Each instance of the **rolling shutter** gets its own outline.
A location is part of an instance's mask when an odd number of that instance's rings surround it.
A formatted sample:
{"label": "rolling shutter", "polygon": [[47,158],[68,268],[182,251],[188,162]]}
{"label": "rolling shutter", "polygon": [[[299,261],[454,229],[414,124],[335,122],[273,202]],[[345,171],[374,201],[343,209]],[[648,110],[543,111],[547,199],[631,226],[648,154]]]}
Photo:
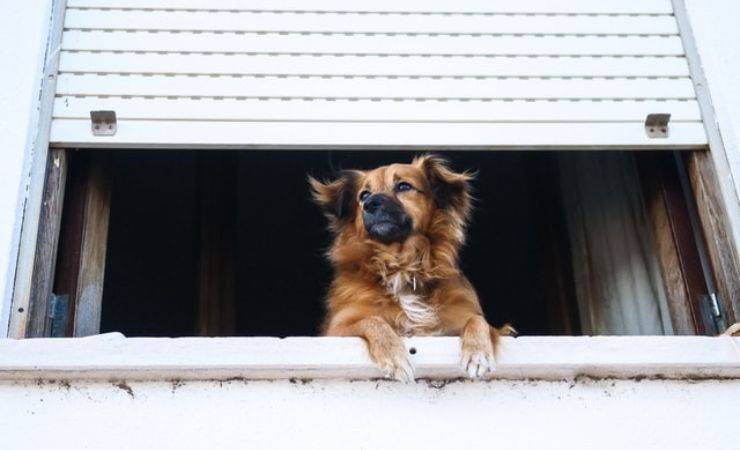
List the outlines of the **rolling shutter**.
{"label": "rolling shutter", "polygon": [[[682,43],[670,0],[376,0],[372,1],[304,0],[68,0],[61,48],[51,136],[53,146],[239,148],[268,147],[453,147],[490,148],[553,147],[698,148],[707,143]],[[91,131],[90,111],[114,110],[118,119],[115,136],[96,136]],[[644,127],[647,114],[671,114],[668,138],[649,138]]]}

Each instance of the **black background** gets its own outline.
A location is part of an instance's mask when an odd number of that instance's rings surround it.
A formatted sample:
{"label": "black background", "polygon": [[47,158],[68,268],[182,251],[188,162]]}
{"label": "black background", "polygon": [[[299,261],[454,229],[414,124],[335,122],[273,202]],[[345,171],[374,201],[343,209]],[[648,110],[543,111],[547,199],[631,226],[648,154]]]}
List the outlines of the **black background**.
{"label": "black background", "polygon": [[[237,203],[233,208],[236,227],[236,292],[237,336],[315,336],[324,313],[324,294],[332,276],[323,254],[330,241],[323,215],[310,199],[306,174],[327,178],[340,169],[355,168],[366,169],[393,162],[409,162],[415,152],[323,151],[242,151],[234,154],[238,188]],[[103,306],[102,331],[119,331],[128,336],[193,336],[196,319],[198,236],[198,162],[214,151],[136,151],[115,151],[111,217]],[[478,291],[489,321],[496,325],[511,321],[523,334],[549,334],[544,297],[545,245],[542,229],[562,229],[561,218],[542,214],[542,204],[558,189],[551,154],[535,152],[480,152],[446,152],[454,168],[478,171],[475,183],[476,208],[462,255],[462,267]]]}

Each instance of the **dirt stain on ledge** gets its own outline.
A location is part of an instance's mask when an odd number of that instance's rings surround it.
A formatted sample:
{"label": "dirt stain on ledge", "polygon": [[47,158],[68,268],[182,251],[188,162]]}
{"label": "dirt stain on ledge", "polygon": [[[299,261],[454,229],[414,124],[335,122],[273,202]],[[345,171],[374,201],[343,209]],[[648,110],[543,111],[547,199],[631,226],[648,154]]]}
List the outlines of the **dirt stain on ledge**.
{"label": "dirt stain on ledge", "polygon": [[171,387],[171,393],[174,394],[180,387],[184,386],[184,382],[180,379],[172,379],[171,381],[170,379]]}
{"label": "dirt stain on ledge", "polygon": [[120,381],[122,382],[114,382],[113,385],[118,388],[126,392],[132,399],[136,397],[132,389],[125,381]]}

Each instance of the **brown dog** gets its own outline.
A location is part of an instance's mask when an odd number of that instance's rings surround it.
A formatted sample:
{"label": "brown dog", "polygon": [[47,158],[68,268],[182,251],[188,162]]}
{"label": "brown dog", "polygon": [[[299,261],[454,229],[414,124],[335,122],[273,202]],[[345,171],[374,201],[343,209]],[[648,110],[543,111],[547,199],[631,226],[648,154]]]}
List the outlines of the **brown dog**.
{"label": "brown dog", "polygon": [[333,336],[359,336],[366,340],[372,358],[386,375],[404,381],[413,381],[413,369],[400,336],[425,335],[460,335],[462,340],[462,366],[470,377],[479,377],[494,368],[494,357],[499,334],[509,332],[510,328],[495,329],[486,322],[475,290],[460,270],[458,263],[459,250],[465,239],[465,226],[471,212],[470,182],[474,176],[468,173],[455,173],[448,168],[445,160],[433,155],[418,156],[411,164],[395,164],[368,171],[344,171],[339,179],[325,183],[309,177],[315,200],[324,210],[335,238],[328,256],[334,267],[335,277],[328,295],[328,312],[322,334]]}

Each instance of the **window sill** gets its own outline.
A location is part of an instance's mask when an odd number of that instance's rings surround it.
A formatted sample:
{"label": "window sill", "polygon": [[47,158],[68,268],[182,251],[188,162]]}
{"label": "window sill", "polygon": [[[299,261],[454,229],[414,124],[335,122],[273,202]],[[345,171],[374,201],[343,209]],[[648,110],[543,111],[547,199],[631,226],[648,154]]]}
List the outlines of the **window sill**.
{"label": "window sill", "polygon": [[[125,338],[116,332],[87,338],[0,340],[0,380],[29,379],[116,379],[148,380],[167,379],[200,380],[241,378],[246,379],[326,378],[370,379],[382,376],[369,359],[363,342],[356,338],[164,338]],[[566,379],[582,376],[602,378],[740,378],[740,338],[720,337],[536,337],[504,338],[493,378],[518,379]],[[455,337],[423,337],[406,339],[406,346],[417,350],[411,357],[418,378],[447,379],[465,376],[459,367],[459,339]]]}

